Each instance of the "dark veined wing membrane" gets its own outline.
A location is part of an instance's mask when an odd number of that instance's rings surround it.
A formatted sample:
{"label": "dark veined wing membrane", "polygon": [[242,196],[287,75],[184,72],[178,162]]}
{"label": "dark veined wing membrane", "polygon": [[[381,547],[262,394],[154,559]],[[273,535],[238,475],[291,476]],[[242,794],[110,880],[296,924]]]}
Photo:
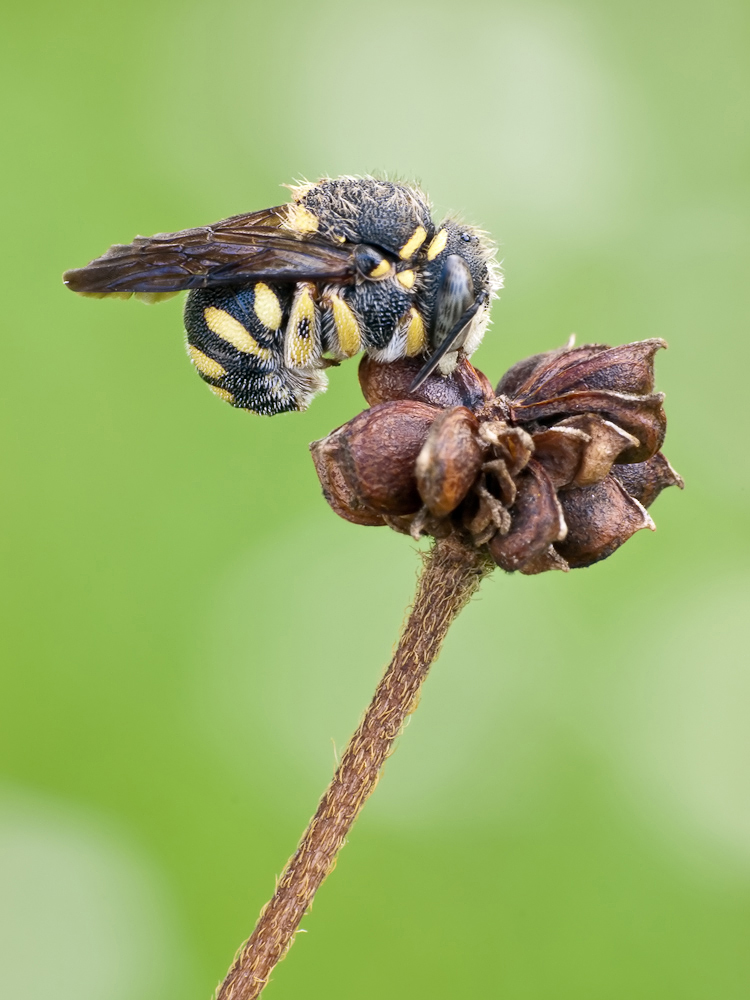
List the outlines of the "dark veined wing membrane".
{"label": "dark veined wing membrane", "polygon": [[130,245],[114,245],[103,255],[82,268],[66,271],[62,281],[73,291],[86,294],[141,293],[155,294],[260,280],[276,282],[345,278],[355,273],[351,249],[337,246],[314,234],[302,237],[281,227],[289,207],[285,205],[253,213],[235,216],[208,226],[174,233],[158,234],[150,238],[138,237]]}

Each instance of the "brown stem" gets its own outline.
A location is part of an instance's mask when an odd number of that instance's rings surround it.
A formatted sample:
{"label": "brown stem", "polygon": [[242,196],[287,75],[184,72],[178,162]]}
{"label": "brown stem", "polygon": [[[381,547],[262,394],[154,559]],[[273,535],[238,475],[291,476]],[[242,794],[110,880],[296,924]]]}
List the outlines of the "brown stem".
{"label": "brown stem", "polygon": [[487,557],[451,536],[436,542],[424,565],[413,606],[392,659],[359,726],[345,750],[339,766],[296,850],[281,876],[273,897],[262,911],[252,935],[240,951],[218,991],[216,1000],[253,1000],[260,995],[274,969],[291,945],[297,928],[317,890],[331,870],[348,833],[365,802],[374,789],[382,767],[402,729],[406,717],[414,710],[421,686],[453,620],[468,601],[492,566]]}

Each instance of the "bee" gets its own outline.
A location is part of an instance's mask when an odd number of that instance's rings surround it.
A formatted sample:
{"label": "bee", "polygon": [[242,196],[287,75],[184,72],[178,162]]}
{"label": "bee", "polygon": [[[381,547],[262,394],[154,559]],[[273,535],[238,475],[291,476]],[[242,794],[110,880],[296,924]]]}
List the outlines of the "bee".
{"label": "bee", "polygon": [[92,297],[135,297],[153,303],[188,289],[184,315],[188,353],[198,372],[215,394],[235,407],[266,415],[304,409],[327,384],[325,369],[362,351],[381,362],[423,355],[425,362],[412,388],[416,388],[432,371],[451,372],[461,352],[469,357],[478,346],[488,325],[490,300],[502,284],[493,246],[483,232],[450,218],[435,226],[427,197],[418,187],[374,178],[341,177],[293,186],[289,204],[229,218],[205,227],[135,239],[130,245],[116,245],[81,269],[67,270],[62,279],[70,290]]}

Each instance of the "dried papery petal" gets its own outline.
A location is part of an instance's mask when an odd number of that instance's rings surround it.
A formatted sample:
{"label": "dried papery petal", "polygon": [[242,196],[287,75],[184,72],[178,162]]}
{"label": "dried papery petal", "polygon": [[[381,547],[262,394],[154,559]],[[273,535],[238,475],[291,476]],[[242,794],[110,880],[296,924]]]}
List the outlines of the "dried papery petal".
{"label": "dried papery petal", "polygon": [[684,482],[671,466],[663,454],[659,452],[645,462],[626,465],[617,464],[613,466],[612,472],[625,488],[628,493],[646,507],[651,505],[664,488],[675,485],[683,490]]}
{"label": "dried papery petal", "polygon": [[474,367],[467,358],[462,357],[450,377],[460,387],[464,400],[464,405],[473,410],[479,409],[482,405],[493,400],[495,395],[491,382],[484,373]]}
{"label": "dried papery petal", "polygon": [[637,438],[639,445],[628,449],[619,456],[621,464],[644,461],[656,453],[662,445],[666,431],[666,416],[662,406],[664,395],[660,393],[643,396],[628,395],[605,390],[581,390],[526,405],[513,402],[511,406],[512,419],[522,423],[543,420],[559,415],[564,416],[590,412],[598,413]]}
{"label": "dried papery petal", "polygon": [[383,520],[389,527],[398,532],[410,536],[416,540],[425,534],[435,538],[445,538],[452,534],[454,529],[452,523],[448,520],[434,517],[423,506],[416,514],[404,515],[383,515]]}
{"label": "dried papery petal", "polygon": [[591,359],[576,366],[577,370],[569,372],[569,377],[578,379],[577,384],[571,381],[570,388],[607,389],[623,393],[646,395],[653,393],[654,387],[654,357],[656,352],[668,346],[665,340],[658,338],[653,338],[608,348]]}
{"label": "dried papery petal", "polygon": [[553,359],[569,350],[567,346],[558,349],[537,354],[526,358],[514,364],[502,377],[495,390],[497,395],[514,397],[518,394],[520,387],[530,382],[532,375]]}
{"label": "dried papery petal", "polygon": [[415,515],[410,515],[410,522],[409,533],[413,539],[418,541],[423,535],[429,535],[437,538],[446,537],[453,533],[453,525],[445,518],[433,515],[425,505]]}
{"label": "dried papery petal", "polygon": [[424,364],[424,357],[404,358],[392,362],[380,363],[366,355],[359,364],[359,378],[363,395],[371,406],[384,402],[400,399],[413,399],[446,409],[456,406],[465,406],[471,409],[476,409],[495,396],[489,380],[474,368],[466,358],[461,359],[452,373],[447,376],[437,373],[430,375],[415,392],[410,392],[410,387]]}
{"label": "dried papery petal", "polygon": [[496,563],[508,571],[519,570],[545,552],[550,544],[565,536],[566,527],[563,513],[552,482],[542,466],[532,459],[518,478],[518,493],[512,516],[510,531],[504,536],[496,534],[489,543],[489,551]]}
{"label": "dried papery petal", "polygon": [[343,476],[356,497],[367,507],[381,514],[396,515],[415,513],[422,504],[417,488],[415,473],[415,463],[432,423],[441,412],[437,408],[417,401],[399,400],[378,405],[360,414],[337,431],[340,445],[339,458]]}
{"label": "dried papery petal", "polygon": [[586,448],[591,444],[591,437],[584,430],[559,424],[543,431],[537,432],[532,435],[534,447],[534,457],[545,469],[556,489],[573,482],[583,461]]}
{"label": "dried papery petal", "polygon": [[384,515],[383,518],[387,526],[399,533],[406,535],[411,535],[411,530],[412,524],[416,515]]}
{"label": "dried papery petal", "polygon": [[554,570],[568,572],[570,568],[566,560],[561,557],[552,544],[543,553],[525,562],[519,571],[525,575],[536,575],[540,573]]}
{"label": "dried papery petal", "polygon": [[487,543],[495,534],[506,535],[511,527],[511,517],[505,506],[487,487],[485,482],[479,482],[463,511],[463,524],[477,546],[481,546]]}
{"label": "dried papery petal", "polygon": [[336,513],[343,518],[353,523],[368,526],[384,526],[385,522],[381,516],[365,507],[344,478],[340,462],[341,455],[339,431],[334,431],[331,435],[310,445],[312,456],[325,499]]}
{"label": "dried papery petal", "polygon": [[600,483],[593,486],[563,490],[559,495],[568,529],[567,538],[554,546],[572,568],[582,568],[608,557],[637,531],[644,528],[654,529],[654,524],[644,507],[635,499],[629,495],[614,475],[609,475]]}
{"label": "dried papery petal", "polygon": [[579,468],[571,481],[573,486],[587,486],[601,481],[608,475],[616,458],[624,452],[639,447],[639,440],[614,423],[596,414],[585,414],[569,418],[556,425],[555,429],[577,429],[584,432],[590,440],[583,451]]}
{"label": "dried papery petal", "polygon": [[478,420],[466,407],[457,407],[440,414],[431,426],[429,433],[416,462],[416,476],[419,492],[428,510],[437,517],[445,517],[455,509],[464,498],[476,480],[481,467],[484,451],[477,438]]}
{"label": "dried papery petal", "polygon": [[483,466],[485,485],[489,481],[493,482],[496,488],[496,494],[505,506],[509,508],[515,503],[517,492],[515,481],[509,470],[507,461],[503,457],[485,462]]}
{"label": "dried papery petal", "polygon": [[504,421],[487,421],[480,424],[479,436],[482,441],[494,447],[497,453],[506,461],[509,473],[514,476],[526,466],[534,451],[534,447],[531,435],[521,428],[517,427],[511,427]]}
{"label": "dried papery petal", "polygon": [[652,393],[654,384],[653,360],[657,349],[666,348],[666,342],[660,339],[652,339],[614,347],[592,344],[555,352],[533,370],[522,384],[517,385],[513,394],[516,401],[527,404],[576,390],[605,389],[621,393],[642,395]]}

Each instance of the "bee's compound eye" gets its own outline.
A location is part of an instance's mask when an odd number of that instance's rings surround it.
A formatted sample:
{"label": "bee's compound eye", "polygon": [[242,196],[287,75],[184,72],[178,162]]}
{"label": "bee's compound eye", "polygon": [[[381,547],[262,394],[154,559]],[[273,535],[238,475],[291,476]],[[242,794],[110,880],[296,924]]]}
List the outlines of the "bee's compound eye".
{"label": "bee's compound eye", "polygon": [[360,245],[356,248],[355,255],[355,261],[357,269],[362,276],[372,279],[379,279],[388,276],[392,270],[392,264],[381,252],[373,247],[365,245]]}

